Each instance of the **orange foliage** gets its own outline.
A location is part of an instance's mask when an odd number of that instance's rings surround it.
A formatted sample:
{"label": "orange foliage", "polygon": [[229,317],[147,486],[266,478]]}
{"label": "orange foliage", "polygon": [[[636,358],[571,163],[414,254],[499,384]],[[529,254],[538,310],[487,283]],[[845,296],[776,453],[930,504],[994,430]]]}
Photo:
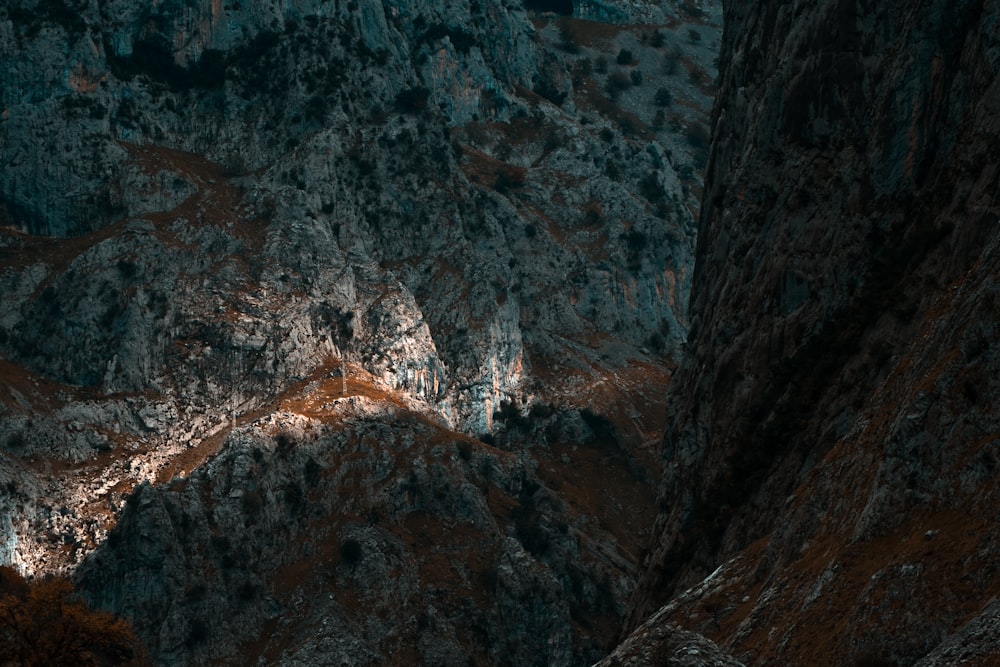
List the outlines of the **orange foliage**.
{"label": "orange foliage", "polygon": [[10,567],[0,567],[0,667],[91,667],[117,665],[145,665],[139,641],[129,624],[105,612],[92,610],[73,596],[73,586],[67,579],[51,578],[28,583]]}

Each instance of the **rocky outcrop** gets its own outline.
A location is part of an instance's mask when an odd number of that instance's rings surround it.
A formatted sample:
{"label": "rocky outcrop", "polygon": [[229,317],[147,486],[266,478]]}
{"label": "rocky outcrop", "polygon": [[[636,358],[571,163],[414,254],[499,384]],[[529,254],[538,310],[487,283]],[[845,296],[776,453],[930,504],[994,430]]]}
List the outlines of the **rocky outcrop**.
{"label": "rocky outcrop", "polygon": [[[323,420],[279,412],[230,433],[221,454],[189,476],[162,486],[141,485],[130,496],[117,525],[80,571],[80,582],[95,604],[118,611],[135,624],[160,665],[253,664],[259,659],[278,664],[465,663],[563,665],[591,663],[606,653],[613,631],[601,618],[620,614],[634,569],[609,527],[624,518],[626,507],[600,520],[564,501],[540,479],[532,459],[460,436],[388,402],[357,396],[328,403]],[[551,416],[547,427],[561,431],[560,417]],[[611,478],[622,460],[605,468]]]}
{"label": "rocky outcrop", "polygon": [[[284,10],[266,4],[232,8],[206,4],[190,11],[122,2],[112,6],[85,5],[76,14],[35,12],[15,3],[5,11],[6,46],[38,57],[6,59],[0,150],[12,158],[0,181],[8,223],[32,234],[84,237],[54,264],[33,237],[9,236],[4,243],[28,265],[4,275],[14,297],[4,305],[2,337],[8,357],[59,380],[118,391],[165,390],[164,368],[208,367],[239,378],[245,386],[207,388],[235,394],[235,403],[309,372],[325,353],[358,358],[391,385],[419,395],[463,431],[486,432],[498,403],[523,398],[532,354],[547,355],[565,334],[577,340],[610,331],[637,350],[655,338],[655,352],[672,350],[682,338],[692,226],[675,166],[645,136],[625,136],[605,120],[583,127],[576,112],[521,93],[538,86],[542,48],[517,4],[490,3],[488,7],[317,3]],[[33,159],[36,135],[54,142],[46,160]],[[609,139],[615,164],[602,174]],[[463,134],[474,118],[489,131]],[[581,253],[580,244],[601,244],[596,252]],[[198,381],[184,376],[175,383],[194,388]],[[106,226],[124,216],[125,228]]]}
{"label": "rocky outcrop", "polygon": [[[0,517],[0,558],[30,576],[82,566],[80,583],[91,599],[134,620],[161,665],[266,659],[294,665],[421,655],[428,662],[578,663],[599,660],[609,649],[637,573],[638,542],[649,525],[664,391],[685,329],[700,146],[685,138],[684,127],[702,123],[712,70],[709,46],[693,48],[684,66],[660,80],[660,65],[682,37],[641,26],[603,26],[582,21],[579,44],[563,44],[557,20],[529,15],[518,2],[344,2],[166,3],[15,0],[0,7],[0,335]],[[676,105],[667,124],[658,88],[670,86]]]}
{"label": "rocky outcrop", "polygon": [[672,385],[660,518],[631,621],[633,628],[671,596],[679,596],[722,563],[739,556],[739,565],[664,619],[705,634],[751,664],[807,664],[819,654],[829,664],[913,664],[940,646],[941,656],[976,631],[960,629],[985,610],[997,593],[996,488],[997,360],[988,343],[996,333],[997,206],[1000,104],[994,2],[945,3],[927,0],[902,11],[891,3],[826,2],[806,8],[778,2],[727,5],[719,92],[713,119],[714,138],[700,222],[687,357]]}
{"label": "rocky outcrop", "polygon": [[645,623],[628,637],[607,657],[594,667],[742,667],[743,664],[722,652],[717,645],[703,636],[694,632],[684,630],[675,625],[664,620],[666,610],[662,610],[648,619]]}

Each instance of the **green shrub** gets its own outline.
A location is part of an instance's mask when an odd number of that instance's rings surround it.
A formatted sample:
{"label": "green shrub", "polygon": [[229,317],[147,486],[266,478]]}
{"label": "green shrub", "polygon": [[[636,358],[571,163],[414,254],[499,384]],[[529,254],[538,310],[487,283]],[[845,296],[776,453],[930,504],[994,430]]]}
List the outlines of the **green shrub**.
{"label": "green shrub", "polygon": [[363,558],[363,550],[362,546],[358,540],[353,538],[347,538],[342,541],[340,547],[341,562],[351,566],[358,564]]}
{"label": "green shrub", "polygon": [[673,99],[671,91],[666,88],[662,87],[656,91],[654,98],[655,104],[660,107],[667,107],[671,106]]}
{"label": "green shrub", "polygon": [[[639,182],[640,191],[645,198],[652,203],[654,203],[664,198],[665,192],[658,175],[656,171],[651,171]],[[632,245],[631,239],[629,244]]]}
{"label": "green shrub", "polygon": [[303,477],[307,485],[311,488],[317,486],[321,479],[322,471],[321,465],[314,460],[311,456],[304,465],[303,472]]}
{"label": "green shrub", "polygon": [[673,75],[677,73],[683,56],[683,52],[679,45],[675,45],[669,52],[664,55],[663,64],[663,73],[669,75]]}
{"label": "green shrub", "polygon": [[252,520],[258,518],[263,508],[263,498],[260,492],[255,489],[251,489],[245,491],[242,497],[241,502],[244,513]]}
{"label": "green shrub", "polygon": [[610,75],[607,80],[605,88],[608,95],[613,99],[618,99],[621,93],[631,87],[632,83],[630,77],[620,70],[618,70]]}
{"label": "green shrub", "polygon": [[494,183],[494,190],[499,193],[504,194],[508,193],[511,189],[523,187],[525,184],[525,175],[524,170],[509,169],[500,170]]}
{"label": "green shrub", "polygon": [[401,91],[396,95],[395,102],[396,108],[399,112],[413,114],[425,110],[427,107],[430,95],[430,90],[423,86],[418,86]]}
{"label": "green shrub", "polygon": [[702,124],[698,122],[693,122],[688,128],[685,136],[689,145],[695,148],[706,148],[710,142],[710,135],[708,129]]}
{"label": "green shrub", "polygon": [[577,37],[570,23],[564,20],[560,22],[559,30],[560,40],[560,48],[568,53],[575,54],[579,52],[579,47],[577,43]]}
{"label": "green shrub", "polygon": [[285,503],[292,514],[299,514],[305,506],[305,498],[301,488],[295,481],[290,481],[283,487],[283,495]]}

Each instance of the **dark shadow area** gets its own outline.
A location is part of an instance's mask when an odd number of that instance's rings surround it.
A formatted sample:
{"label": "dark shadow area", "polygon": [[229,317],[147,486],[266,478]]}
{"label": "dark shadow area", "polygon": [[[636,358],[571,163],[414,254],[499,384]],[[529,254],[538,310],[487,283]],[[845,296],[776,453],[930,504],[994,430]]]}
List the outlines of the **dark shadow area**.
{"label": "dark shadow area", "polygon": [[524,5],[525,9],[540,12],[551,12],[565,16],[572,16],[574,8],[573,0],[525,0]]}

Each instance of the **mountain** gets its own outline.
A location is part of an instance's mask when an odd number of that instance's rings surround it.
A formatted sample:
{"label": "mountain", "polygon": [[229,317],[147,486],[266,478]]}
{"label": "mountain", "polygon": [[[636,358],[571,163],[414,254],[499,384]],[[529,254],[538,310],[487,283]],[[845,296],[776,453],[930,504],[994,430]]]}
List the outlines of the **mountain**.
{"label": "mountain", "polygon": [[998,421],[997,307],[1000,125],[1000,8],[994,0],[892,2],[642,2],[638,0],[408,2],[13,0],[0,9],[0,320],[0,562],[29,577],[69,572],[89,603],[130,620],[156,664],[919,665],[998,664]]}
{"label": "mountain", "polygon": [[646,664],[640,653],[672,628],[704,634],[746,664],[922,665],[997,664],[998,523],[997,309],[1000,105],[998,6],[995,2],[940,2],[928,0],[902,6],[884,2],[727,3],[711,154],[700,218],[686,355],[671,384],[658,517],[645,573],[634,594],[629,627],[638,631],[609,664]]}
{"label": "mountain", "polygon": [[686,3],[594,2],[567,16],[527,10],[516,2],[137,2],[133,0],[15,0],[0,7],[0,378],[0,561],[30,578],[67,572],[90,603],[130,620],[157,665],[366,663],[585,664],[607,655],[622,624],[654,515],[665,393],[683,342],[720,16]]}

